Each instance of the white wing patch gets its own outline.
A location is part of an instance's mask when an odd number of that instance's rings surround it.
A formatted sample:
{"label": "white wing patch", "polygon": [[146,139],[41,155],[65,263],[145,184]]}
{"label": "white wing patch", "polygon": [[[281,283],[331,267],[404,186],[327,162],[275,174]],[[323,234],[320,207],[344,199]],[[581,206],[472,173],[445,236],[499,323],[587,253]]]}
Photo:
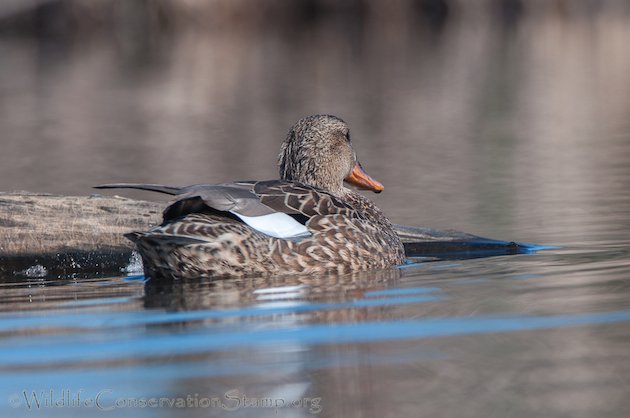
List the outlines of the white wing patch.
{"label": "white wing patch", "polygon": [[249,217],[235,212],[230,212],[237,216],[245,223],[254,229],[262,233],[276,238],[287,239],[303,237],[311,235],[307,228],[292,217],[284,213],[278,212],[266,215]]}

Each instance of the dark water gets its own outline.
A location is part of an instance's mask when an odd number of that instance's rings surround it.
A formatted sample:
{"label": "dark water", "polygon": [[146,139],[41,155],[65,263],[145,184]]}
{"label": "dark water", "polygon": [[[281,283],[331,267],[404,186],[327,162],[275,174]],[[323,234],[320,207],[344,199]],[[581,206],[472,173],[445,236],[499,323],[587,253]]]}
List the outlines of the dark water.
{"label": "dark water", "polygon": [[307,113],[336,113],[350,123],[357,152],[367,170],[387,187],[375,200],[396,223],[455,229],[495,238],[560,246],[534,254],[434,262],[348,276],[294,277],[153,284],[132,272],[110,277],[3,277],[0,286],[0,407],[2,416],[290,416],[626,417],[630,408],[630,56],[630,22],[624,13],[600,14],[596,19],[562,15],[531,17],[507,27],[472,15],[438,29],[367,20],[359,28],[331,18],[287,35],[282,29],[237,27],[233,32],[185,32],[141,46],[99,37],[81,42],[58,44],[19,38],[0,38],[1,139],[0,188],[87,195],[92,184],[119,181],[149,181],[175,184],[274,177],[277,148],[290,124]]}

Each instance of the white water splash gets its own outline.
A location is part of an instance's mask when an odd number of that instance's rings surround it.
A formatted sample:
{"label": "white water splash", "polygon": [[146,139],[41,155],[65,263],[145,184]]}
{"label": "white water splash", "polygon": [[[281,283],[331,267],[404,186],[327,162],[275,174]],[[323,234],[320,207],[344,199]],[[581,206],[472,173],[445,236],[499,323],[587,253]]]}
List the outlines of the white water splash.
{"label": "white water splash", "polygon": [[44,266],[37,264],[19,272],[17,273],[27,277],[34,278],[38,278],[45,277],[48,273],[47,269]]}
{"label": "white water splash", "polygon": [[142,260],[140,255],[137,251],[133,251],[130,257],[128,265],[122,268],[121,271],[128,274],[132,274],[143,273],[143,267]]}

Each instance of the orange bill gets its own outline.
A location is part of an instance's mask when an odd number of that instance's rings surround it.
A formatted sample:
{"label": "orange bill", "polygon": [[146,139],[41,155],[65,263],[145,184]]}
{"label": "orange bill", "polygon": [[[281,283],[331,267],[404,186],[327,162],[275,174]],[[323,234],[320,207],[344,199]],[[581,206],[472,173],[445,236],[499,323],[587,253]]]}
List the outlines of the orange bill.
{"label": "orange bill", "polygon": [[375,192],[375,193],[379,193],[384,190],[384,186],[379,182],[370,177],[362,168],[359,162],[356,162],[354,167],[350,175],[344,179],[345,181],[361,189],[366,190],[371,190]]}

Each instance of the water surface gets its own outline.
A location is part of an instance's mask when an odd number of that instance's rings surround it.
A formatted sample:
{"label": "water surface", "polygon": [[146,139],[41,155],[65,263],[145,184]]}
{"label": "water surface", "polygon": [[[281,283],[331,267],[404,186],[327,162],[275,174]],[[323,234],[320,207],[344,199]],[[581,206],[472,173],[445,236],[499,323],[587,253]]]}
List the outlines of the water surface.
{"label": "water surface", "polygon": [[138,273],[30,278],[17,274],[0,277],[0,414],[10,416],[277,416],[625,417],[630,407],[630,123],[630,28],[626,14],[602,12],[594,19],[558,14],[524,18],[506,26],[470,15],[431,29],[413,20],[395,24],[367,18],[355,27],[340,18],[325,19],[302,29],[239,26],[232,31],[183,32],[132,49],[121,35],[64,43],[18,38],[0,38],[1,127],[0,188],[86,195],[94,183],[140,181],[180,184],[274,177],[276,151],[290,125],[302,115],[320,112],[338,114],[350,123],[357,152],[368,172],[387,186],[384,194],[372,196],[394,222],[470,232],[491,238],[559,246],[533,254],[426,262],[397,269],[340,276],[290,276],[241,280],[191,281],[163,284],[148,282]]}

